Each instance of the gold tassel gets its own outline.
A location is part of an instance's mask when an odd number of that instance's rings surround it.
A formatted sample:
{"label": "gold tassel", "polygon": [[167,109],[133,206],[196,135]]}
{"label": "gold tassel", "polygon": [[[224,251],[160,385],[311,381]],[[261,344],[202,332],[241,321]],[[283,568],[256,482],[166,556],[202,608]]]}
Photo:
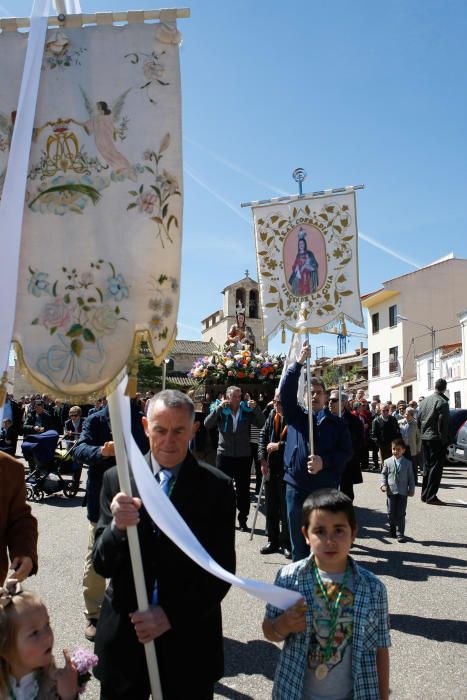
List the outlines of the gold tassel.
{"label": "gold tassel", "polygon": [[0,387],[0,407],[4,405],[6,400],[7,394],[7,387],[8,375],[6,371],[4,371],[2,377]]}
{"label": "gold tassel", "polygon": [[281,341],[284,345],[286,342],[286,335],[285,324],[282,324],[282,328]]}
{"label": "gold tassel", "polygon": [[135,340],[132,356],[128,364],[128,380],[127,385],[125,391],[125,395],[131,398],[135,397],[137,392],[138,372],[138,363],[140,352],[141,339],[138,335]]}
{"label": "gold tassel", "polygon": [[133,398],[136,396],[137,390],[137,379],[138,381],[137,373],[133,374],[133,373],[128,376],[128,380],[127,385],[125,391],[125,395],[131,397],[129,398]]}

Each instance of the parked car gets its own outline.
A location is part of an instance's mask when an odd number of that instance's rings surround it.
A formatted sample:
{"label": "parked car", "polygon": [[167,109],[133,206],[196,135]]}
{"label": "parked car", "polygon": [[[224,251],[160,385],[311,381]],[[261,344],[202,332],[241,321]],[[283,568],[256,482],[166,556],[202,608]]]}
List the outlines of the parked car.
{"label": "parked car", "polygon": [[449,435],[449,441],[447,451],[447,458],[448,462],[455,463],[459,462],[467,464],[467,409],[452,409],[450,412]]}

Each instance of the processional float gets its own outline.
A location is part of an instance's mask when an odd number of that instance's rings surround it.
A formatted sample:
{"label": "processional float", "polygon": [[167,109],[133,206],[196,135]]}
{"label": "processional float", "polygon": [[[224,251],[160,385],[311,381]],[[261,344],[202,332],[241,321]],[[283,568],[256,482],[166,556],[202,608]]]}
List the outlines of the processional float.
{"label": "processional float", "polygon": [[[107,393],[121,490],[131,495],[128,460],[145,507],[155,522],[184,552],[211,573],[283,609],[297,601],[298,594],[267,584],[241,579],[219,567],[204,550],[157,485],[131,435],[129,395],[136,386],[132,373],[141,339],[146,339],[158,364],[169,353],[175,339],[181,267],[182,203],[182,167],[179,49],[181,37],[175,21],[190,14],[187,9],[81,14],[79,0],[55,4],[59,16],[49,17],[50,0],[35,0],[30,19],[0,19],[0,62],[9,68],[0,74],[0,234],[2,238],[0,289],[2,320],[0,331],[1,413],[6,391],[10,346],[13,341],[21,369],[37,388],[74,402]],[[131,527],[128,536],[139,610],[147,610],[148,604],[136,527]],[[145,644],[153,700],[162,698],[154,643]],[[29,33],[17,30],[29,26]]]}

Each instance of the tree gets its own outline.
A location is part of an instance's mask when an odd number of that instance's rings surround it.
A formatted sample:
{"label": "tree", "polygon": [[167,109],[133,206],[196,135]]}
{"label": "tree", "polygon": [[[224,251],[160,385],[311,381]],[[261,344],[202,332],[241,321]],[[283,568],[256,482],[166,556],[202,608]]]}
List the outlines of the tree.
{"label": "tree", "polygon": [[324,373],[322,377],[326,387],[332,387],[338,385],[340,379],[341,383],[353,382],[358,374],[358,368],[354,366],[347,369],[343,373],[341,367],[334,365],[329,365]]}
{"label": "tree", "polygon": [[[162,365],[156,366],[151,356],[140,356],[138,363],[138,378],[137,383],[138,391],[143,393],[150,390],[161,390],[162,386]],[[170,377],[166,377],[166,389],[181,389],[180,385],[170,380]]]}

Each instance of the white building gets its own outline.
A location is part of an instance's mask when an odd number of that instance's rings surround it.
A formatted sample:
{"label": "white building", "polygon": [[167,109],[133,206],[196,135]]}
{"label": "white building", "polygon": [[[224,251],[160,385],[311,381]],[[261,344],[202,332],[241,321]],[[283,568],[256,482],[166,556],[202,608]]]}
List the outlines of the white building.
{"label": "white building", "polygon": [[431,351],[417,356],[416,363],[417,384],[419,396],[425,396],[433,391],[435,381],[439,378],[444,378],[447,382],[447,388],[446,392],[449,397],[451,408],[467,408],[467,310],[457,314],[460,323],[461,341],[435,348],[434,355]]}
{"label": "white building", "polygon": [[[459,323],[458,312],[467,297],[467,261],[450,255],[419,270],[385,281],[381,289],[362,296],[362,304],[368,311],[369,397],[396,402],[401,399],[409,401],[423,394],[418,386],[415,358],[431,352],[432,356],[438,346],[447,345],[461,341],[461,327]],[[433,378],[437,360],[435,355],[432,370]]]}

